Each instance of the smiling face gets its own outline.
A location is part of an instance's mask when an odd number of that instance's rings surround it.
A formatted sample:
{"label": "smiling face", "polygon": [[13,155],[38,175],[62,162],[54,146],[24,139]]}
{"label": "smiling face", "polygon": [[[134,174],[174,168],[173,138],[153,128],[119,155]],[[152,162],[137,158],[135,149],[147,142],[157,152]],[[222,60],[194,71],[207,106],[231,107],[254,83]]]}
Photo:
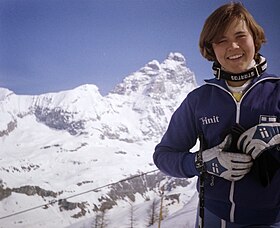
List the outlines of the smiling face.
{"label": "smiling face", "polygon": [[254,40],[244,20],[235,19],[231,23],[228,28],[221,37],[216,40],[212,45],[215,55],[217,60],[226,71],[233,73],[241,73],[247,70],[250,66],[255,55],[255,49]]}

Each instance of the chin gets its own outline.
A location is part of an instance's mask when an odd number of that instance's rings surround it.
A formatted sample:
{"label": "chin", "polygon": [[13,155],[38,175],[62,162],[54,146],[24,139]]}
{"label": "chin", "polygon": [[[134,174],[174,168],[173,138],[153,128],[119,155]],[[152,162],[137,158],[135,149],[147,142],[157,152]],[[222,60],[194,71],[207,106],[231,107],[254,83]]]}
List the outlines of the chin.
{"label": "chin", "polygon": [[238,66],[240,67],[232,67],[227,69],[229,69],[228,72],[235,74],[243,73],[244,72],[248,70],[249,69],[243,66],[242,67]]}

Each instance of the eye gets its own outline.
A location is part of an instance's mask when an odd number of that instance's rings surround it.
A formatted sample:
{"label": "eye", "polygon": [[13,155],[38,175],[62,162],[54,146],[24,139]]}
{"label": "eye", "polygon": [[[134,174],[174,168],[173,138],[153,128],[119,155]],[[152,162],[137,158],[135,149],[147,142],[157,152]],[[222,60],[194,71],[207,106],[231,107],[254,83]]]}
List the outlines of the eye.
{"label": "eye", "polygon": [[248,36],[245,34],[240,34],[238,35],[237,36],[238,39],[246,38]]}
{"label": "eye", "polygon": [[222,44],[226,42],[228,40],[224,39],[221,39],[217,41],[216,44]]}

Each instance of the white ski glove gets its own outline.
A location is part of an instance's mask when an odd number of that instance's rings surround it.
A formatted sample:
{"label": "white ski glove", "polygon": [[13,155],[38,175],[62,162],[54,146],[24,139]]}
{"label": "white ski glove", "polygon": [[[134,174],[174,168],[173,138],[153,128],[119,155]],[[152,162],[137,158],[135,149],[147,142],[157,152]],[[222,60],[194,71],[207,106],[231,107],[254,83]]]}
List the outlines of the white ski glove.
{"label": "white ski glove", "polygon": [[238,149],[240,149],[245,153],[252,156],[253,159],[255,159],[259,156],[266,150],[272,147],[280,145],[280,123],[263,123],[255,126],[249,129],[242,134],[241,135],[238,141],[237,145]]}
{"label": "white ski glove", "polygon": [[212,148],[206,150],[202,152],[202,156],[206,171],[211,174],[221,177],[230,181],[236,181],[242,179],[250,170],[253,164],[251,156],[245,154],[229,152],[223,151],[224,147],[230,142],[227,141],[231,139],[227,136],[224,141],[220,144]]}

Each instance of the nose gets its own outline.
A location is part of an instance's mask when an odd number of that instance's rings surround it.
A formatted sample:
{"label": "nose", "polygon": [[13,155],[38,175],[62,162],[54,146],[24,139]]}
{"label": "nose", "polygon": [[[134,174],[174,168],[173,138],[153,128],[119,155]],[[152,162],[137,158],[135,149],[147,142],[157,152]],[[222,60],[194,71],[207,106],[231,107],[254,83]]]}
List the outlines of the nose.
{"label": "nose", "polygon": [[239,46],[238,42],[234,41],[230,43],[229,48],[235,49],[240,47]]}

